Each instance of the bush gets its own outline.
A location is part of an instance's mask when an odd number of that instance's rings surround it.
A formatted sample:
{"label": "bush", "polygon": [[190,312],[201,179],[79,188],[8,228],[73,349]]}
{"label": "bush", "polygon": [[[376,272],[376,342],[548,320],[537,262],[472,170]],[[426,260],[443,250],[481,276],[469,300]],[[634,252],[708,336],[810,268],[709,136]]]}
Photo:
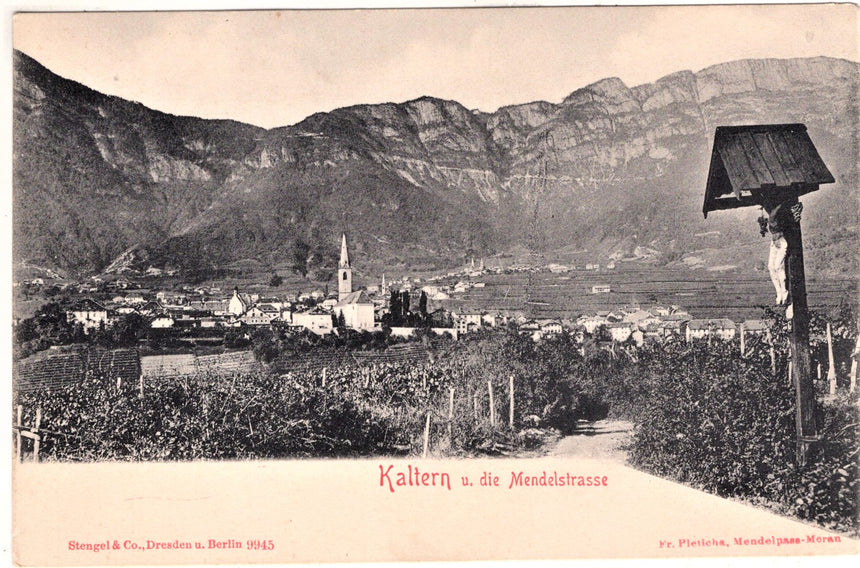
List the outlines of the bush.
{"label": "bush", "polygon": [[834,529],[857,532],[858,528],[856,442],[859,434],[857,400],[838,399],[819,408],[816,416],[819,430],[824,439],[812,456],[808,468],[799,468],[796,464],[794,391],[785,379],[785,367],[772,377],[769,356],[762,346],[745,359],[732,355],[736,348],[732,343],[710,346],[698,345],[673,353],[648,379],[652,394],[641,422],[635,432],[630,459],[633,464],[648,471],[699,487],[725,497],[743,497],[781,511]]}

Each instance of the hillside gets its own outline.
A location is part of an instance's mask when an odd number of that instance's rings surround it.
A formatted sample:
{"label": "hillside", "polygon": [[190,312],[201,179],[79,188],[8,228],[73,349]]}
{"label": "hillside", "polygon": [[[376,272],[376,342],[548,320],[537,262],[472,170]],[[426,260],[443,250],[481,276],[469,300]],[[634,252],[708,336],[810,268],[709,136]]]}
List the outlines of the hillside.
{"label": "hillside", "polygon": [[292,263],[323,277],[334,265],[339,232],[348,231],[358,264],[373,270],[384,265],[451,265],[472,254],[487,255],[520,246],[546,252],[565,247],[586,248],[599,256],[622,257],[649,248],[658,262],[680,261],[694,253],[726,264],[755,265],[745,246],[759,239],[754,210],[721,213],[703,221],[701,207],[714,128],[723,124],[803,122],[838,182],[805,199],[804,224],[808,270],[811,274],[856,274],[858,242],[858,64],[829,58],[735,61],[694,72],[682,71],[633,89],[613,77],[576,90],[559,103],[538,102],[501,108],[493,113],[468,110],[458,103],[426,97],[398,104],[359,105],[313,115],[295,125],[267,130],[234,122],[171,116],[58,77],[22,53],[16,52],[14,96],[14,253],[17,260],[83,274],[103,270],[125,252],[122,263],[197,269],[252,258],[265,264]]}

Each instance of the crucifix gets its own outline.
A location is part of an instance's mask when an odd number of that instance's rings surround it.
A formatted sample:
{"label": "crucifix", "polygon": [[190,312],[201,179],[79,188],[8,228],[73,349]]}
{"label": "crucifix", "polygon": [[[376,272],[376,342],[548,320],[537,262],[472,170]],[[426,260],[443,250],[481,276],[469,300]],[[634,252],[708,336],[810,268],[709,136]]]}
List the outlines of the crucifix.
{"label": "crucifix", "polygon": [[820,184],[831,183],[835,180],[820,157],[803,124],[765,125],[716,127],[703,211],[705,218],[710,211],[752,206],[762,207],[768,215],[766,225],[771,237],[768,266],[776,294],[776,304],[785,306],[787,319],[791,322],[790,343],[792,381],[795,388],[796,401],[797,463],[802,466],[808,462],[811,444],[818,441],[814,412],[815,399],[809,352],[809,319],[803,258],[800,196],[818,189]]}

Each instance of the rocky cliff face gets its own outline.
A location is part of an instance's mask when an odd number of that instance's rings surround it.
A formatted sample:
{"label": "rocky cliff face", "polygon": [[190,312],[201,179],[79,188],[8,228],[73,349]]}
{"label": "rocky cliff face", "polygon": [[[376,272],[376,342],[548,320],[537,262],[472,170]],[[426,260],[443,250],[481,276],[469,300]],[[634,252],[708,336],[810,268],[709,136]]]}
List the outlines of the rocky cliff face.
{"label": "rocky cliff face", "polygon": [[[847,238],[857,240],[858,64],[829,58],[736,61],[697,72],[680,71],[652,83],[631,88],[613,77],[574,91],[560,103],[540,102],[504,107],[491,114],[467,110],[459,103],[427,97],[399,104],[361,105],[313,115],[296,125],[266,131],[239,123],[170,116],[96,92],[55,76],[22,54],[16,54],[15,97],[15,256],[82,271],[101,269],[122,251],[138,245],[154,251],[153,260],[181,264],[181,258],[218,264],[245,257],[280,258],[309,243],[324,264],[341,230],[348,230],[363,253],[384,259],[409,255],[438,259],[493,252],[518,243],[545,249],[575,244],[606,252],[618,245],[653,248],[676,256],[703,245],[691,235],[717,230],[721,236],[707,245],[725,246],[756,233],[741,228],[751,212],[731,213],[703,224],[699,214],[714,127],[721,124],[804,122],[839,183],[815,196],[808,220],[822,250],[831,246],[831,226],[848,232]],[[849,259],[842,263],[844,270],[856,269]]]}

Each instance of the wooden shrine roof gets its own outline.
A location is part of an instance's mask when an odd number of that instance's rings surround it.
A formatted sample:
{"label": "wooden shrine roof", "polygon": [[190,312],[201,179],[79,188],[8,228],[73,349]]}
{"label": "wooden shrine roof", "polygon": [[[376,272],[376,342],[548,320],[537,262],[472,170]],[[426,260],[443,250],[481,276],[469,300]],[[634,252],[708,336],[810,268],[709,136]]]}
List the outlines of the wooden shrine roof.
{"label": "wooden shrine roof", "polygon": [[723,126],[716,128],[703,211],[706,218],[709,211],[755,205],[759,205],[762,193],[769,191],[790,192],[797,196],[817,190],[819,184],[835,182],[834,178],[820,157],[803,124],[775,124],[777,125]]}

